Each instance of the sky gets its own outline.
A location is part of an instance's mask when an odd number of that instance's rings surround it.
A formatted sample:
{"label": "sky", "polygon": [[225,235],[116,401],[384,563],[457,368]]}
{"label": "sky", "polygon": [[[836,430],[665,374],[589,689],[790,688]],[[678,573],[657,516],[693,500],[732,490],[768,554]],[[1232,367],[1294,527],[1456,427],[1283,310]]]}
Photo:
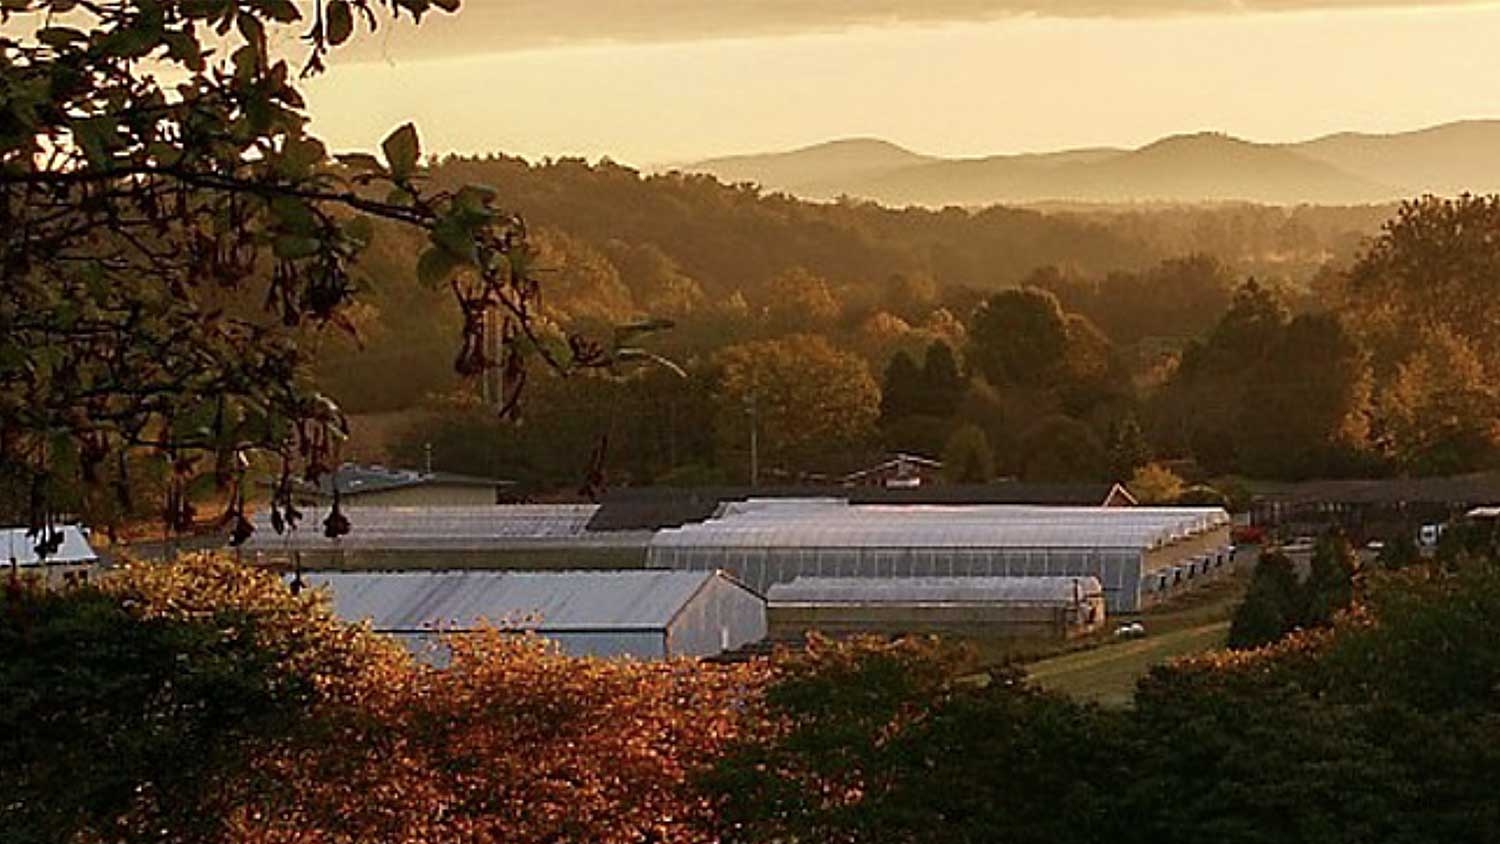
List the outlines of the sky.
{"label": "sky", "polygon": [[330,70],[307,86],[314,129],[337,150],[373,149],[391,128],[413,119],[428,151],[609,158],[639,167],[655,167],[729,154],[783,150],[838,138],[879,137],[934,156],[973,156],[1099,146],[1138,146],[1171,134],[1211,130],[1263,142],[1300,140],[1340,131],[1394,132],[1462,119],[1500,116],[1500,3],[1381,0],[818,0],[468,0],[458,15],[369,34],[336,55]]}

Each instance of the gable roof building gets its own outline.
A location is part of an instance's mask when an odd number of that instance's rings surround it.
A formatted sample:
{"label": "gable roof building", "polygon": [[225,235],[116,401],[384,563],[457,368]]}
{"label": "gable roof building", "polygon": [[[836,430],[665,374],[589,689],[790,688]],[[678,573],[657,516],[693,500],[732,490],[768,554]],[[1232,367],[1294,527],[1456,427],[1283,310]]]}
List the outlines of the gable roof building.
{"label": "gable roof building", "polygon": [[487,626],[533,632],[553,641],[571,655],[651,659],[712,656],[765,637],[765,600],[738,582],[718,571],[589,571],[531,572],[509,571],[323,572],[302,575],[305,585],[329,590],[336,616],[351,622],[369,621],[375,631],[397,637],[415,650],[426,650],[437,643],[439,631],[464,632]]}
{"label": "gable roof building", "polygon": [[655,530],[678,527],[711,519],[727,504],[754,499],[787,499],[836,498],[853,505],[896,504],[961,505],[1037,505],[1091,507],[1135,507],[1135,498],[1119,483],[1035,483],[1007,481],[988,484],[927,484],[914,487],[857,486],[851,487],[718,487],[684,488],[658,487],[617,488],[609,490],[587,527],[594,532]]}
{"label": "gable roof building", "polygon": [[728,502],[714,518],[656,532],[647,551],[648,566],[681,570],[724,569],[763,594],[775,585],[803,577],[917,578],[928,577],[1094,577],[1101,583],[1110,612],[1134,612],[1174,594],[1194,581],[1226,571],[1231,559],[1228,513],[1218,508],[1164,507],[1115,508],[1018,505],[853,504],[842,498],[780,499]]}
{"label": "gable roof building", "polygon": [[350,532],[336,539],[325,536],[322,522],[328,513],[326,507],[308,507],[297,529],[276,533],[267,512],[257,513],[252,520],[255,530],[242,549],[263,564],[290,565],[298,556],[309,568],[432,569],[477,568],[606,568],[639,567],[651,534],[647,531],[595,533],[587,529],[599,506],[590,504],[509,505],[369,507],[349,511]]}
{"label": "gable roof building", "polygon": [[20,527],[0,529],[0,563],[6,567],[13,566],[23,573],[37,575],[50,583],[68,578],[86,577],[86,572],[100,565],[100,558],[90,543],[84,529],[78,525],[61,525],[53,528],[61,534],[61,541],[56,551],[44,557],[37,555],[38,536],[28,536],[28,528]]}
{"label": "gable roof building", "polygon": [[438,471],[394,468],[378,464],[345,463],[322,477],[316,485],[306,485],[299,490],[300,498],[307,503],[328,503],[336,490],[343,505],[353,507],[382,506],[444,506],[493,505],[501,503],[515,483],[509,481]]}

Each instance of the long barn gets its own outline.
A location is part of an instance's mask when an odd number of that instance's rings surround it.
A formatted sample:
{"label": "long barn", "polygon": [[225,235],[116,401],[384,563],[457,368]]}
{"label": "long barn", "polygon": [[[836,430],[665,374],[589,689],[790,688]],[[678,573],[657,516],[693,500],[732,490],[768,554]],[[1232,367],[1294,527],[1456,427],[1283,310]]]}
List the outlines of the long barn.
{"label": "long barn", "polygon": [[932,633],[1035,640],[1062,640],[1091,633],[1104,625],[1106,612],[1101,584],[1094,577],[969,577],[864,578],[854,577],[798,577],[790,582],[771,585],[767,597],[768,628],[773,639],[797,639],[810,629],[829,634],[890,633]]}
{"label": "long barn", "polygon": [[1229,514],[1218,508],[1129,508],[1001,506],[856,505],[840,498],[755,500],[725,504],[713,519],[656,532],[647,550],[649,567],[684,570],[725,570],[760,593],[800,576],[884,578],[939,577],[1092,576],[1101,583],[1109,612],[1135,612],[1194,582],[1227,570],[1231,555]]}
{"label": "long barn", "polygon": [[766,631],[764,599],[719,572],[615,571],[574,571],[540,572],[472,571],[317,572],[301,575],[305,586],[328,590],[335,615],[351,623],[368,622],[375,632],[393,636],[421,655],[440,647],[442,634],[462,633],[483,627],[530,632],[555,642],[569,655],[650,659],[712,656],[762,639]]}

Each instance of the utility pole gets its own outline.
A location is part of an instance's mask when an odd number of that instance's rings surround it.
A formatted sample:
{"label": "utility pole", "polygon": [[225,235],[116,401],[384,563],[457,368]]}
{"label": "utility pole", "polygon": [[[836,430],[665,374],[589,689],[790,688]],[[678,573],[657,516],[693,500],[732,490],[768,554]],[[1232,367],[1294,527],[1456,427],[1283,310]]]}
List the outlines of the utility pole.
{"label": "utility pole", "polygon": [[752,489],[758,486],[758,395],[753,392],[750,399],[749,415],[751,420],[750,429],[750,485]]}
{"label": "utility pole", "polygon": [[486,407],[496,406],[501,399],[493,388],[492,379],[492,370],[496,362],[491,352],[495,339],[492,312],[487,308],[483,314],[482,329],[482,351],[487,365],[480,374],[481,402]]}

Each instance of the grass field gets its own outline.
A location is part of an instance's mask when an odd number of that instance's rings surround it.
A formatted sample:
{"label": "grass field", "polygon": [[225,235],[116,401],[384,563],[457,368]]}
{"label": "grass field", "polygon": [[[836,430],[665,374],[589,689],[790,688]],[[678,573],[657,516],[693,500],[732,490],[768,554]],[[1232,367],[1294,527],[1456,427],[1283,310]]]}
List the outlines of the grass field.
{"label": "grass field", "polygon": [[1152,667],[1170,659],[1222,647],[1229,627],[1229,621],[1220,621],[1196,627],[1190,627],[1131,641],[1105,645],[1052,658],[1032,664],[1027,671],[1031,680],[1044,688],[1107,705],[1125,705],[1131,702],[1136,683]]}
{"label": "grass field", "polygon": [[1145,638],[1124,641],[1098,640],[1083,648],[1034,662],[1027,666],[1028,676],[1041,687],[1107,705],[1126,705],[1130,703],[1137,681],[1154,666],[1172,659],[1222,647],[1226,640],[1230,617],[1244,592],[1245,578],[1241,575],[1208,586],[1183,596],[1171,603],[1122,620],[1140,621],[1148,630]]}

